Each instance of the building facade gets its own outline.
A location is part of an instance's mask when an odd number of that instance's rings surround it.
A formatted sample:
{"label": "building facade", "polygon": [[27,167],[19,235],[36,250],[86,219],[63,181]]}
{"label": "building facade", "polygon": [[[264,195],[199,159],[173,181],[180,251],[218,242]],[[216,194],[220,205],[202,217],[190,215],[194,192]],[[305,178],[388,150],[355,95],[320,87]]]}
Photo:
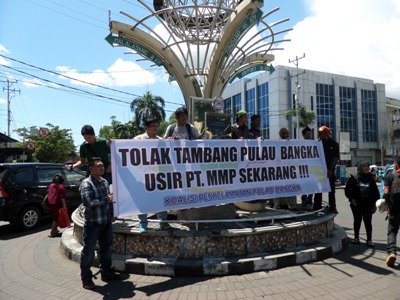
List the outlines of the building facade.
{"label": "building facade", "polygon": [[[392,162],[393,154],[385,150],[392,144],[388,129],[388,117],[387,102],[384,84],[375,83],[371,80],[329,73],[294,68],[283,66],[276,66],[274,72],[263,72],[251,78],[244,78],[233,83],[226,87],[222,96],[225,103],[225,113],[235,116],[236,112],[244,108],[249,115],[260,114],[262,118],[261,129],[264,139],[279,139],[278,132],[281,127],[286,127],[290,130],[292,138],[297,138],[297,122],[296,117],[286,117],[286,112],[291,108],[295,108],[297,104],[304,105],[308,112],[313,111],[316,117],[315,123],[309,125],[316,139],[317,128],[323,125],[329,126],[333,133],[333,138],[341,145],[341,165],[355,166],[361,161],[367,161],[373,164],[385,164],[385,160]],[[400,125],[400,105],[398,111]]]}

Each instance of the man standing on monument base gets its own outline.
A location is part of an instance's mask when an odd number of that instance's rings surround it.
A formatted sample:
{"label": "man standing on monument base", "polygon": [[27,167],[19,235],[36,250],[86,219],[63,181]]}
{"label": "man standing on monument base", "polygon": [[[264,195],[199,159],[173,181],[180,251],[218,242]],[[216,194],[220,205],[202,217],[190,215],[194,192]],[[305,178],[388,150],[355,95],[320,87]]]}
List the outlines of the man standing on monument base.
{"label": "man standing on monument base", "polygon": [[[321,126],[318,131],[318,136],[320,141],[322,141],[325,156],[325,160],[327,169],[327,177],[329,180],[331,190],[328,194],[329,208],[329,212],[336,214],[339,214],[336,208],[335,187],[335,180],[336,182],[335,171],[336,165],[339,160],[339,144],[332,139],[332,133],[329,127],[325,126]],[[314,199],[314,210],[322,209],[322,193],[316,193]]]}

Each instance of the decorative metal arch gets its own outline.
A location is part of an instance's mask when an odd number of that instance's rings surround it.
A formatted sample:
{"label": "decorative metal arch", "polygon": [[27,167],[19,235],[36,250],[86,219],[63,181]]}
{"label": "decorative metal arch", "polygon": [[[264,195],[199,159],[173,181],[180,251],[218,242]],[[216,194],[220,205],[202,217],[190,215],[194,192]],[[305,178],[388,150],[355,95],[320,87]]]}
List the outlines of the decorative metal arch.
{"label": "decorative metal arch", "polygon": [[[110,44],[129,47],[141,56],[159,65],[163,65],[167,71],[177,82],[181,89],[187,105],[191,96],[211,98],[220,96],[224,88],[231,78],[246,67],[263,63],[271,63],[274,59],[273,50],[283,50],[276,45],[289,40],[278,39],[292,29],[281,29],[280,26],[290,19],[284,19],[270,24],[266,21],[279,7],[272,10],[265,14],[260,10],[263,5],[263,0],[153,0],[153,8],[141,0],[137,1],[148,10],[149,14],[140,19],[125,12],[120,13],[135,22],[131,25],[109,20],[111,33],[106,39]],[[159,27],[154,27],[154,21],[161,25],[162,31]],[[249,32],[255,27],[254,34]]]}

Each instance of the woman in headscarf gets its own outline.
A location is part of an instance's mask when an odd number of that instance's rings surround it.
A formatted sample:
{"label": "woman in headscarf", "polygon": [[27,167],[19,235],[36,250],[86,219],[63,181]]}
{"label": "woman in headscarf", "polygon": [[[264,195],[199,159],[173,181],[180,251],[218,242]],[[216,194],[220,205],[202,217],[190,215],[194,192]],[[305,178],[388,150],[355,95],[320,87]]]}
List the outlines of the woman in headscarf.
{"label": "woman in headscarf", "polygon": [[367,236],[366,246],[374,247],[372,240],[372,216],[376,209],[375,202],[381,197],[375,181],[370,171],[370,164],[361,162],[358,166],[357,170],[357,174],[355,177],[351,175],[346,184],[345,191],[345,195],[349,200],[354,219],[353,225],[354,229],[354,238],[352,241],[353,244],[360,244],[359,234],[362,220],[364,223]]}

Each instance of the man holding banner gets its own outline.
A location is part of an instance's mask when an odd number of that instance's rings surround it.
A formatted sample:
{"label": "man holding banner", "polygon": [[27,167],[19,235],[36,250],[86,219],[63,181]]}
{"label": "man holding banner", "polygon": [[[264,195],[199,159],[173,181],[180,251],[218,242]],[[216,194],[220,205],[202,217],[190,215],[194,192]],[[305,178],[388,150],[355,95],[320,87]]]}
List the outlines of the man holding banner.
{"label": "man holding banner", "polygon": [[[322,141],[325,156],[325,160],[327,171],[327,177],[329,180],[331,190],[328,195],[329,206],[329,210],[331,213],[338,214],[336,207],[335,188],[335,180],[336,182],[335,171],[336,165],[339,160],[339,144],[332,139],[332,133],[329,127],[323,126],[318,129],[319,140]],[[322,193],[316,193],[314,199],[314,210],[321,209],[322,205]]]}
{"label": "man holding banner", "polygon": [[[159,126],[159,121],[156,119],[152,119],[145,121],[144,127],[145,125],[146,132],[135,137],[133,138],[136,140],[160,139],[162,139],[161,137],[157,135],[157,131]],[[140,221],[139,228],[140,233],[144,233],[147,232],[148,223],[147,218],[147,214],[139,214],[138,217]],[[158,212],[156,215],[159,220],[166,220],[168,215],[167,211],[161,211],[163,212]],[[172,227],[167,223],[161,223],[160,226],[163,229],[169,229]]]}
{"label": "man holding banner", "polygon": [[113,164],[116,169],[113,187],[114,196],[119,199],[114,208],[117,216],[160,212],[168,210],[178,210],[244,201],[268,199],[329,191],[329,182],[326,176],[327,171],[324,159],[322,143],[316,141],[294,140],[270,140],[266,141],[250,140],[198,140],[194,141],[166,139],[149,139],[145,142],[137,140],[114,140],[111,146]]}

